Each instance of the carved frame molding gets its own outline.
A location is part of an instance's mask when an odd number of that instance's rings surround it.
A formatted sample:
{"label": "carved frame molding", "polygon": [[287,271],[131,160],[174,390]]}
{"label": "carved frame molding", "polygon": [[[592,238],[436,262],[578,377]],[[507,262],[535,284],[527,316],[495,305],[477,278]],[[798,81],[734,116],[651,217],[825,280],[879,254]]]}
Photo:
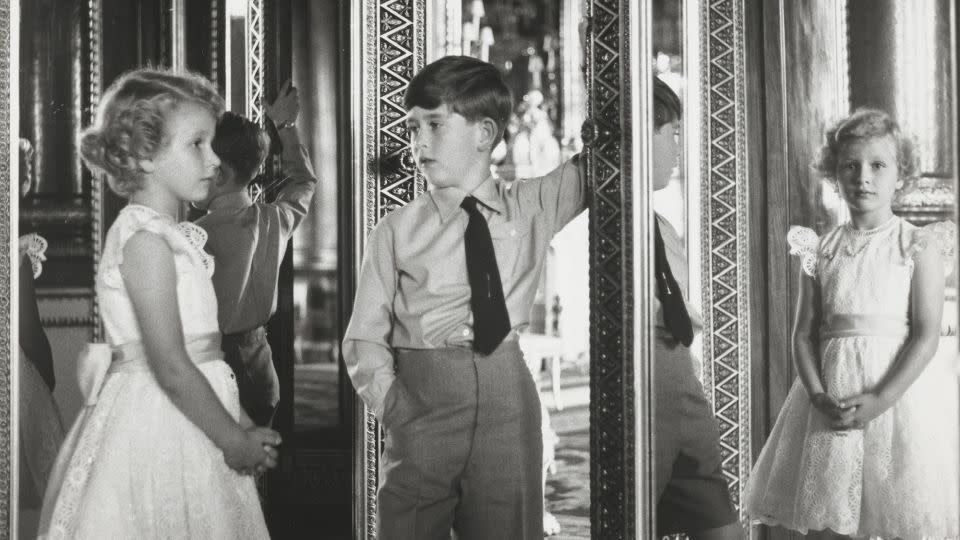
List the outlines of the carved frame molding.
{"label": "carved frame molding", "polygon": [[0,206],[4,211],[4,218],[0,227],[0,244],[7,256],[0,259],[0,324],[6,332],[0,332],[0,540],[5,540],[14,536],[11,518],[12,486],[11,462],[12,434],[11,362],[13,358],[12,351],[11,327],[12,303],[10,299],[12,271],[11,259],[10,178],[13,171],[11,165],[12,143],[10,139],[11,115],[12,76],[10,59],[12,50],[11,41],[15,33],[9,0],[0,0],[0,133],[7,134],[7,151],[0,152]]}
{"label": "carved frame molding", "polygon": [[[427,0],[364,0],[361,5],[352,7],[351,22],[355,30],[352,46],[353,64],[360,68],[353,70],[352,93],[360,99],[353,107],[354,174],[359,192],[354,194],[355,271],[358,272],[367,236],[382,217],[392,210],[409,202],[426,188],[422,176],[405,172],[387,175],[379,175],[372,165],[379,157],[401,153],[407,147],[407,132],[403,122],[406,114],[403,104],[403,94],[411,78],[426,62],[426,18]],[[380,427],[374,415],[358,400],[355,416],[354,472],[355,494],[355,527],[361,539],[376,539],[376,517],[379,456],[382,448]]]}
{"label": "carved frame molding", "polygon": [[723,472],[729,483],[735,506],[740,510],[745,481],[752,465],[751,434],[751,392],[749,252],[747,160],[745,103],[746,91],[743,0],[710,0],[702,6],[700,35],[701,39],[702,123],[701,219],[702,239],[702,302],[704,307],[703,358],[710,360],[704,364],[703,382],[720,427]]}

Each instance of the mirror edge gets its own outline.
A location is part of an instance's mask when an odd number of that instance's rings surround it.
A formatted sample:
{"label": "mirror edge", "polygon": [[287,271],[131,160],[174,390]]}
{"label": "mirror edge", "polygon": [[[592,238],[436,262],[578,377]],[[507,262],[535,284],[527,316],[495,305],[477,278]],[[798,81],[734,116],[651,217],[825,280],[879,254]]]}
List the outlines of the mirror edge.
{"label": "mirror edge", "polygon": [[11,159],[18,151],[17,136],[10,130],[18,116],[17,98],[13,89],[18,88],[19,77],[16,70],[11,69],[12,54],[18,54],[19,12],[17,0],[0,0],[0,78],[8,91],[0,92],[0,129],[8,135],[6,152],[0,152],[0,204],[6,213],[0,229],[0,238],[6,238],[7,257],[0,259],[0,297],[11,299],[0,313],[0,324],[9,330],[0,337],[0,418],[9,418],[7,422],[0,423],[0,505],[0,538],[15,538],[17,501],[15,495],[17,465],[13,450],[17,423],[16,415],[17,409],[14,399],[16,392],[11,382],[15,371],[12,332],[12,324],[15,320],[16,300],[10,296],[15,265],[14,239],[17,232],[16,209],[12,208],[13,183],[9,179],[18,172],[18,160]]}

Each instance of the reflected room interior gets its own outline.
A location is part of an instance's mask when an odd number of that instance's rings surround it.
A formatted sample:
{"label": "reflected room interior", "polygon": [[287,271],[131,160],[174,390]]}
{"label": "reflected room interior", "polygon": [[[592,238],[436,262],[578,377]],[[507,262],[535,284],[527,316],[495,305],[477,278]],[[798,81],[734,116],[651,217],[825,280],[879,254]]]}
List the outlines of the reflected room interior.
{"label": "reflected room interior", "polygon": [[[462,10],[459,40],[453,38],[443,47],[442,54],[465,54],[490,62],[501,70],[513,94],[515,107],[503,141],[493,150],[493,173],[506,184],[546,174],[583,149],[579,131],[587,113],[581,41],[584,3],[574,0],[475,1],[449,0]],[[565,538],[590,538],[590,487],[589,392],[590,373],[588,212],[581,213],[552,239],[532,310],[530,326],[520,335],[520,344],[539,391],[542,403],[545,483],[545,532]]]}

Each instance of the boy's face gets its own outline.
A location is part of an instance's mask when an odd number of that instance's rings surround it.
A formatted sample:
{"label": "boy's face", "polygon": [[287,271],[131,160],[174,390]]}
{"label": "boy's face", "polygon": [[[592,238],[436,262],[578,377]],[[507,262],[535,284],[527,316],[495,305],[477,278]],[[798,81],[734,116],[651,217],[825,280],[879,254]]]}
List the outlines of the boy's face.
{"label": "boy's face", "polygon": [[652,165],[654,190],[664,189],[668,184],[678,163],[680,152],[680,127],[679,120],[674,120],[654,130],[652,145]]}
{"label": "boy's face", "polygon": [[483,159],[488,158],[491,148],[486,148],[482,122],[474,122],[451,110],[448,105],[443,104],[435,109],[425,109],[416,105],[408,113],[406,123],[409,132],[411,152],[418,168],[431,185],[438,188],[449,187],[460,187],[472,181],[477,174],[484,174],[478,167],[485,167]]}

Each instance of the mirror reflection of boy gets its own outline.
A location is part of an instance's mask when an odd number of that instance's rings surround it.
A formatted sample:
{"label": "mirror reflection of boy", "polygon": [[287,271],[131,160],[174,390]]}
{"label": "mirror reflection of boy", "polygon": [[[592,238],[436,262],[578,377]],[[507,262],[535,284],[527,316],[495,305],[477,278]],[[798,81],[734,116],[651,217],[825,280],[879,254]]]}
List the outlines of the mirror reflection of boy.
{"label": "mirror reflection of boy", "polygon": [[378,539],[447,539],[452,527],[460,539],[539,539],[543,537],[541,417],[536,385],[519,349],[517,332],[526,327],[551,238],[588,205],[588,185],[575,158],[543,177],[516,181],[508,188],[490,174],[491,152],[501,139],[513,107],[510,91],[496,67],[470,57],[450,56],[430,64],[413,78],[404,97],[413,158],[433,189],[382,218],[368,239],[352,316],[343,342],[344,359],[357,393],[380,420],[386,433],[378,495]]}
{"label": "mirror reflection of boy", "polygon": [[273,202],[253,202],[247,188],[256,177],[269,152],[269,137],[259,125],[235,113],[227,112],[219,120],[212,146],[221,161],[220,174],[215,180],[205,205],[209,212],[195,222],[208,233],[206,248],[215,258],[215,270],[212,278],[218,302],[218,316],[225,359],[237,376],[241,404],[255,424],[270,426],[279,398],[279,383],[266,335],[265,325],[276,310],[279,269],[290,238],[309,210],[318,183],[309,158],[299,139],[295,124],[299,113],[298,92],[287,81],[277,100],[266,108],[266,113],[276,127],[282,144],[283,184]]}
{"label": "mirror reflection of boy", "polygon": [[[715,539],[740,538],[742,533],[722,471],[718,425],[695,372],[690,346],[695,332],[703,325],[693,307],[687,304],[683,296],[688,284],[688,272],[683,243],[676,231],[659,213],[655,217],[655,296],[654,383],[656,390],[655,415],[655,485],[658,498],[657,525],[659,535],[685,533],[694,539]],[[676,93],[664,82],[654,78],[654,132],[652,142],[652,163],[654,190],[667,188],[680,154],[679,140],[682,105]]]}

